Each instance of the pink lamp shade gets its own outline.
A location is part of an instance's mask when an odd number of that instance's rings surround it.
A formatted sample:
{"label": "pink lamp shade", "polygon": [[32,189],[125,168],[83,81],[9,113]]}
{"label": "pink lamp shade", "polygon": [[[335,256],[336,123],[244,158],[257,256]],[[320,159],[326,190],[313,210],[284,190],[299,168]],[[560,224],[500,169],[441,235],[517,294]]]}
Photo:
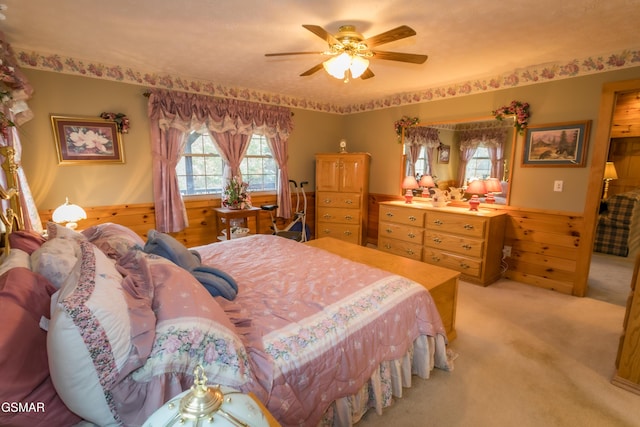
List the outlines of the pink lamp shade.
{"label": "pink lamp shade", "polygon": [[487,190],[485,182],[481,180],[475,180],[470,183],[466,190],[467,194],[468,193],[473,195],[469,201],[469,206],[470,206],[469,210],[473,211],[477,211],[479,206],[480,202],[478,195],[485,195],[487,192]]}
{"label": "pink lamp shade", "polygon": [[419,182],[419,186],[425,188],[431,188],[435,187],[435,183],[431,175],[422,175]]}
{"label": "pink lamp shade", "polygon": [[500,181],[496,178],[488,178],[485,182],[486,187],[487,191],[487,195],[485,201],[487,203],[495,203],[494,193],[502,193],[502,187]]}
{"label": "pink lamp shade", "polygon": [[402,184],[402,188],[406,190],[405,195],[405,203],[412,203],[413,195],[412,190],[419,188],[418,182],[414,176],[409,175],[405,177]]}

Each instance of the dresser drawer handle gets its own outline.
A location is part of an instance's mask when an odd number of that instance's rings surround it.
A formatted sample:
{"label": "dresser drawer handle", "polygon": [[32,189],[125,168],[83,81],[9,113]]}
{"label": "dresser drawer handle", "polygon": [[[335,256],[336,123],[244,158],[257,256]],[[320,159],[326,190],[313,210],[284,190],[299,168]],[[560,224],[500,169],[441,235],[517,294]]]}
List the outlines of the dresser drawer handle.
{"label": "dresser drawer handle", "polygon": [[474,226],[470,224],[465,224],[464,227],[466,230],[470,230],[474,229]]}
{"label": "dresser drawer handle", "polygon": [[389,234],[392,234],[393,232],[393,230],[389,228],[388,227],[385,231]]}
{"label": "dresser drawer handle", "polygon": [[392,217],[395,215],[391,212],[386,212],[385,216],[386,214],[386,216],[391,218]]}
{"label": "dresser drawer handle", "polygon": [[345,217],[344,218],[349,221],[353,220],[353,216],[349,215],[345,215]]}
{"label": "dresser drawer handle", "polygon": [[413,232],[409,232],[411,233],[408,233],[408,237],[412,239],[416,237],[416,236]]}
{"label": "dresser drawer handle", "polygon": [[324,203],[327,204],[331,203],[333,201],[330,199],[324,199]]}
{"label": "dresser drawer handle", "polygon": [[408,218],[410,221],[414,222],[418,219],[414,216],[409,216]]}
{"label": "dresser drawer handle", "polygon": [[351,205],[352,203],[353,205],[353,201],[351,199],[347,199],[346,201],[345,199],[345,204]]}
{"label": "dresser drawer handle", "polygon": [[387,243],[386,242],[384,246],[385,248],[386,249],[391,249],[391,245]]}
{"label": "dresser drawer handle", "polygon": [[436,262],[440,262],[440,258],[434,255],[431,257],[432,261]]}
{"label": "dresser drawer handle", "polygon": [[433,221],[434,224],[439,226],[443,224],[443,222],[441,220],[437,219]]}
{"label": "dresser drawer handle", "polygon": [[469,269],[470,267],[469,265],[465,263],[461,263],[460,266],[463,269]]}
{"label": "dresser drawer handle", "polygon": [[437,244],[443,243],[442,242],[442,240],[440,238],[436,237],[437,238],[433,238],[433,242]]}
{"label": "dresser drawer handle", "polygon": [[324,234],[330,234],[331,232],[331,230],[329,229],[324,229]]}
{"label": "dresser drawer handle", "polygon": [[472,248],[472,246],[468,244],[464,244],[466,245],[462,245],[462,248],[466,250],[471,250]]}
{"label": "dresser drawer handle", "polygon": [[332,217],[331,215],[326,213],[325,215],[324,213],[323,217],[326,219],[330,219]]}
{"label": "dresser drawer handle", "polygon": [[353,233],[351,231],[347,230],[342,233],[347,236],[349,236]]}
{"label": "dresser drawer handle", "polygon": [[413,250],[412,249],[408,249],[406,250],[407,254],[412,255],[414,255],[415,254]]}

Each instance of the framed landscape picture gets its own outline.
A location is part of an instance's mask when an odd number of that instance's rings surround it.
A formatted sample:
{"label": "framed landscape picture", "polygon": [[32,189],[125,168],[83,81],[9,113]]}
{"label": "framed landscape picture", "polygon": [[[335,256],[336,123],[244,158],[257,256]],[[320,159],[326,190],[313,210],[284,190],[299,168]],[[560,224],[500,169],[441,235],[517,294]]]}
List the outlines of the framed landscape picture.
{"label": "framed landscape picture", "polygon": [[533,126],[526,128],[522,166],[543,166],[584,167],[586,159],[586,153],[591,121],[583,121],[551,124],[549,125]]}
{"label": "framed landscape picture", "polygon": [[51,116],[51,120],[59,164],[113,163],[124,163],[124,158],[121,138],[116,122],[97,118],[90,118]]}

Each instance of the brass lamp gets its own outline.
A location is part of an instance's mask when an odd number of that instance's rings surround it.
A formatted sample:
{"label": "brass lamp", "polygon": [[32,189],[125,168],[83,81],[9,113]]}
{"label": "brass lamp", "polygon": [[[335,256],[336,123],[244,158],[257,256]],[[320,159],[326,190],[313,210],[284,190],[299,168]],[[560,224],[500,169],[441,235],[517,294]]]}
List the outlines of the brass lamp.
{"label": "brass lamp", "polygon": [[190,390],[185,391],[172,399],[159,409],[144,423],[142,427],[200,426],[239,427],[269,427],[269,422],[255,401],[248,395],[226,387],[206,385],[207,379],[202,368],[199,364],[194,371],[194,383]]}
{"label": "brass lamp", "polygon": [[611,180],[618,179],[617,172],[615,166],[613,162],[606,162],[604,174],[603,178],[604,182],[604,190],[602,200],[607,199],[609,184]]}
{"label": "brass lamp", "polygon": [[471,182],[467,188],[465,192],[473,195],[469,201],[469,211],[477,211],[480,203],[478,196],[481,195],[486,195],[487,191],[486,185],[484,181],[479,179]]}
{"label": "brass lamp", "polygon": [[419,188],[419,185],[415,177],[411,175],[405,177],[403,181],[402,188],[406,190],[404,197],[405,197],[405,203],[409,204],[412,203],[413,195],[413,190]]}
{"label": "brass lamp", "polygon": [[77,222],[83,219],[87,218],[85,210],[79,206],[74,204],[70,204],[67,196],[65,203],[54,210],[52,217],[52,220],[57,223],[66,223],[66,227],[73,229],[77,229]]}

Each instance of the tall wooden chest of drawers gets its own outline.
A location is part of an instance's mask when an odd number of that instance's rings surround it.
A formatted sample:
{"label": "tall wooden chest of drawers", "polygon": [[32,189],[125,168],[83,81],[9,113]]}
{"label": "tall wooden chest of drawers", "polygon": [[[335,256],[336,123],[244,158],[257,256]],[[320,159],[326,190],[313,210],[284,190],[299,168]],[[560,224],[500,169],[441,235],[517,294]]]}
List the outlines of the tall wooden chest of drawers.
{"label": "tall wooden chest of drawers", "polygon": [[329,153],[325,154],[316,154],[316,224],[315,233],[317,238],[324,237],[332,237],[358,244],[366,244],[366,238],[368,214],[368,196],[370,155],[366,153]]}
{"label": "tall wooden chest of drawers", "polygon": [[380,203],[378,247],[382,250],[461,272],[461,279],[486,286],[499,278],[502,273],[501,264],[507,214],[498,210],[482,209],[478,212],[458,207],[435,207],[422,203],[407,204],[400,201],[393,201]]}

